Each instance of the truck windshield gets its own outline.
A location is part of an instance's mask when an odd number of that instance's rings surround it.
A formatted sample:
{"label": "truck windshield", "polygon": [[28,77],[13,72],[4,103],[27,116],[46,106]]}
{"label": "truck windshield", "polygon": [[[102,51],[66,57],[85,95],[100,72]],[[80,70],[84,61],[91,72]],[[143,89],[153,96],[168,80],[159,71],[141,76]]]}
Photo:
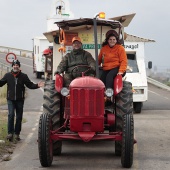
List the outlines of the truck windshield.
{"label": "truck windshield", "polygon": [[127,54],[128,62],[128,64],[126,72],[129,73],[134,73],[139,72],[138,65],[137,67],[136,55],[134,54]]}

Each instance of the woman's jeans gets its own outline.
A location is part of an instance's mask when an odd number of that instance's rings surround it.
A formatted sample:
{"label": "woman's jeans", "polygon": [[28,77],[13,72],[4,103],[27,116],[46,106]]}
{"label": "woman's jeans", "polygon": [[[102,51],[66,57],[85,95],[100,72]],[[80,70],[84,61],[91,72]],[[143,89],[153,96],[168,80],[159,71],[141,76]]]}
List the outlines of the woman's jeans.
{"label": "woman's jeans", "polygon": [[[114,68],[110,70],[105,70],[107,71],[102,70],[102,72],[100,78],[105,85],[107,90],[108,87],[109,88],[115,88],[113,87],[114,85],[114,80],[117,75],[118,71],[119,71],[119,67],[115,67],[117,68]],[[123,78],[125,76],[126,72],[124,72],[122,76]]]}
{"label": "woman's jeans", "polygon": [[[7,100],[8,106],[8,134],[14,134],[14,133],[18,135],[19,135],[21,130],[22,120],[23,112],[24,100]],[[16,117],[15,128],[14,127],[14,121],[15,115],[16,113]]]}
{"label": "woman's jeans", "polygon": [[113,90],[113,85],[114,79],[116,76],[119,70],[119,67],[115,67],[117,68],[114,68],[110,70],[104,71],[103,69],[100,79],[102,80],[106,87],[106,90],[108,88],[112,88]]}

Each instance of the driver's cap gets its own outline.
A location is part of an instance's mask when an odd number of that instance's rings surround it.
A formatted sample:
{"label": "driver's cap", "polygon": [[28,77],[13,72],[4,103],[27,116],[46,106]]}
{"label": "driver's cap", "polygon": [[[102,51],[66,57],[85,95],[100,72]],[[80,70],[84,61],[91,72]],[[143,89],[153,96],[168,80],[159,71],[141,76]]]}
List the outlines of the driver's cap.
{"label": "driver's cap", "polygon": [[80,41],[78,42],[82,43],[80,37],[76,36],[72,38],[72,43],[75,41]]}

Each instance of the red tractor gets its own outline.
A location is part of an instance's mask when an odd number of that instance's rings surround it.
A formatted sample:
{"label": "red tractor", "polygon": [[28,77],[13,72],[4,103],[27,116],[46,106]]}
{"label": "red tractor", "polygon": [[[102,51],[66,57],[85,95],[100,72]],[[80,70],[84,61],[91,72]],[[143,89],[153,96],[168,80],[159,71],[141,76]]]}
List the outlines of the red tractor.
{"label": "red tractor", "polygon": [[[56,75],[55,80],[51,80],[47,81],[44,90],[44,96],[43,113],[40,117],[39,123],[38,142],[40,163],[43,167],[47,167],[51,166],[53,159],[53,155],[60,155],[62,151],[62,140],[81,140],[85,142],[88,142],[92,140],[110,140],[115,141],[115,154],[121,157],[121,163],[123,167],[128,168],[132,167],[133,161],[134,129],[133,114],[133,108],[132,85],[130,82],[122,81],[122,78],[119,74],[114,81],[113,88],[106,89],[104,84],[99,78],[99,72],[98,61],[96,64],[96,77],[86,76],[84,71],[81,76],[72,81],[68,88],[63,87],[63,77],[60,75]],[[56,24],[62,29],[79,27],[83,26],[94,27],[94,32],[96,61],[97,61],[98,42],[97,41],[97,26],[102,27],[107,27],[118,30],[118,33],[122,34],[122,26],[119,21],[107,20],[102,20],[95,18],[91,19],[81,19],[57,22]],[[114,103],[110,109],[105,107],[105,101],[110,100]],[[77,69],[83,66],[77,66],[76,69]]]}

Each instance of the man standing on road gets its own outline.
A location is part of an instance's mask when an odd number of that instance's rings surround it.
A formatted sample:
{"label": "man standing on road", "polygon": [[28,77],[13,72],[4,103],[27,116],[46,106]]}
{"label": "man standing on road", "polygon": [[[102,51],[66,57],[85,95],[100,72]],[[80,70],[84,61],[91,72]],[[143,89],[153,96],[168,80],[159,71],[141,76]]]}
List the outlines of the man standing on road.
{"label": "man standing on road", "polygon": [[[7,93],[8,113],[8,133],[7,138],[10,142],[11,141],[13,140],[13,136],[14,134],[14,138],[19,141],[20,140],[20,136],[19,136],[21,131],[22,121],[23,111],[25,95],[25,85],[30,89],[36,89],[41,87],[44,86],[44,82],[40,82],[37,84],[33,84],[35,83],[31,82],[27,75],[27,74],[21,72],[20,67],[21,66],[19,61],[17,60],[13,60],[12,64],[12,68],[11,72],[6,73],[2,79],[0,81],[0,87],[1,87],[6,84],[7,84]],[[14,125],[15,111],[16,113],[16,118],[15,127]]]}

